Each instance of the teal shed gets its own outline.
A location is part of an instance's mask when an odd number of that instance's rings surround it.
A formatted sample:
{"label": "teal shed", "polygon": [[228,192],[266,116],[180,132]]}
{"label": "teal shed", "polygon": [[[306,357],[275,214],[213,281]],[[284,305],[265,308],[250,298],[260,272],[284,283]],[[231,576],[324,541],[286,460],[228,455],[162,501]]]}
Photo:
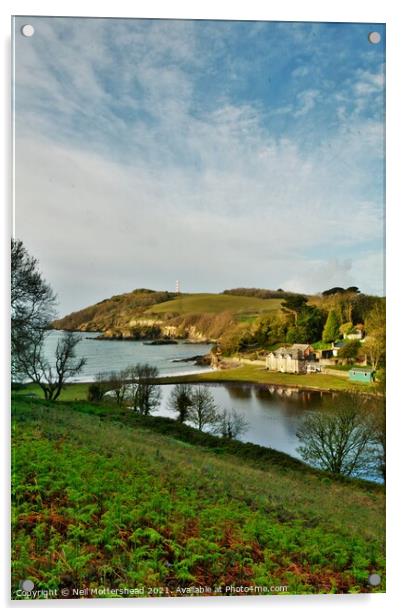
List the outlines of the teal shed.
{"label": "teal shed", "polygon": [[348,371],[350,381],[369,383],[373,382],[374,380],[375,371],[367,368],[355,368]]}

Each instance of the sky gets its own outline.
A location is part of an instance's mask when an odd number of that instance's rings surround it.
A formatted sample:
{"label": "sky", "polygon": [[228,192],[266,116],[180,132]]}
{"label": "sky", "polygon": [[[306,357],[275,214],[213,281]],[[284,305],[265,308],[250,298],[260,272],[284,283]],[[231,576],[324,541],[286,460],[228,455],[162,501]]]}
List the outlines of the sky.
{"label": "sky", "polygon": [[[384,167],[385,25],[375,24],[148,20],[16,17],[14,47],[15,234],[39,261],[43,274],[58,295],[60,316],[116,294],[142,288],[174,290],[178,279],[183,292],[216,292],[235,287],[281,288],[310,294],[336,286],[358,286],[363,292],[384,295]],[[21,25],[32,24],[36,33],[30,38],[21,35]],[[382,37],[378,46],[369,43],[368,34],[376,30]]]}

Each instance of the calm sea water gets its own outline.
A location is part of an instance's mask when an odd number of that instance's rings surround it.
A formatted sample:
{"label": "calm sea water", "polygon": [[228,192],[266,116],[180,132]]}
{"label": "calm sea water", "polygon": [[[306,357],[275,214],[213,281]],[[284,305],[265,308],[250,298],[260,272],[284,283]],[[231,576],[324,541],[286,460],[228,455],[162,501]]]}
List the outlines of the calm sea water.
{"label": "calm sea water", "polygon": [[[192,362],[182,361],[197,355],[205,355],[211,349],[211,345],[203,344],[180,343],[176,345],[144,345],[142,341],[120,340],[97,340],[98,333],[90,333],[86,332],[76,334],[81,338],[75,350],[77,357],[85,357],[87,362],[82,371],[73,381],[78,382],[92,381],[99,372],[119,371],[137,363],[149,363],[158,368],[160,375],[185,374],[210,370],[210,367],[197,366]],[[51,331],[48,336],[45,345],[45,354],[51,363],[54,356],[57,344],[63,335],[62,331]]]}

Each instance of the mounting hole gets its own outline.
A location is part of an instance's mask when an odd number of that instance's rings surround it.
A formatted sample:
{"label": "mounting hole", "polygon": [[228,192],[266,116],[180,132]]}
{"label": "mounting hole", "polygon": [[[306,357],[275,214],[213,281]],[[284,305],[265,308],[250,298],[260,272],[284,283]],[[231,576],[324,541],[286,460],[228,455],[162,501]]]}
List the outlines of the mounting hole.
{"label": "mounting hole", "polygon": [[21,582],[20,586],[22,589],[23,590],[27,592],[31,592],[34,588],[34,583],[30,580],[25,580]]}
{"label": "mounting hole", "polygon": [[381,576],[375,573],[371,573],[368,579],[368,583],[372,586],[376,586],[380,585],[381,581]]}
{"label": "mounting hole", "polygon": [[22,35],[26,37],[31,37],[33,36],[35,31],[34,27],[30,24],[25,24],[27,25],[22,26],[21,31]]}
{"label": "mounting hole", "polygon": [[378,32],[374,31],[369,33],[368,38],[369,42],[373,44],[378,44],[381,40],[381,34]]}

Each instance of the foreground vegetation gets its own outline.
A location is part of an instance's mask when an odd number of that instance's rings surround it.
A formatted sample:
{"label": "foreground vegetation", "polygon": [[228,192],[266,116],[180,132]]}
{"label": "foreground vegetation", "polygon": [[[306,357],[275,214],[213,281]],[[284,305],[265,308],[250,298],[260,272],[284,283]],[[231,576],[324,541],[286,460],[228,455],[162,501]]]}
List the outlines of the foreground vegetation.
{"label": "foreground vegetation", "polygon": [[86,403],[50,403],[19,396],[13,400],[13,545],[14,551],[13,588],[15,592],[21,579],[31,579],[37,589],[86,588],[137,588],[148,594],[198,594],[196,587],[208,587],[206,595],[215,592],[230,593],[224,586],[259,585],[290,593],[368,592],[367,578],[372,571],[381,574],[383,582],[375,591],[384,591],[384,493],[382,487],[363,481],[341,479],[312,469],[284,454],[260,447],[217,438],[165,418],[142,417],[126,410]]}

